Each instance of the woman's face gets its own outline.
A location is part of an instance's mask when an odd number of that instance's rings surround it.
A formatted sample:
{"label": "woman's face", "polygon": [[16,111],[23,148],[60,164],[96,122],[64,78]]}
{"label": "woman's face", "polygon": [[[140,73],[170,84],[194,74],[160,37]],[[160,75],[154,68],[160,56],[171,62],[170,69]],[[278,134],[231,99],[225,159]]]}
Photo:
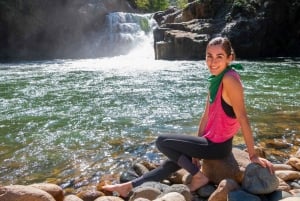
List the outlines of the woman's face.
{"label": "woman's face", "polygon": [[220,74],[228,65],[232,60],[232,55],[230,55],[228,56],[224,50],[221,44],[219,45],[212,45],[207,47],[206,54],[206,63],[211,74],[216,76]]}

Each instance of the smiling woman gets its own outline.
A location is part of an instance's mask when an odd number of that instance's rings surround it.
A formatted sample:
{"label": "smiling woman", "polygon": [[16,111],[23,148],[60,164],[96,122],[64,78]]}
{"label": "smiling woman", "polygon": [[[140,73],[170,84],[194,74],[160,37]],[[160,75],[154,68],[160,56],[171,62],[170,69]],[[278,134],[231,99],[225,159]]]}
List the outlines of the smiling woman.
{"label": "smiling woman", "polygon": [[[132,189],[148,181],[160,181],[166,179],[173,173],[183,168],[193,177],[188,185],[191,192],[195,191],[209,182],[209,179],[202,173],[199,160],[206,159],[221,159],[225,158],[231,154],[233,138],[241,127],[242,134],[243,134],[250,160],[268,169],[272,173],[274,173],[273,164],[266,159],[257,156],[254,147],[254,139],[246,111],[244,97],[243,88],[238,73],[229,67],[234,57],[230,41],[227,38],[219,37],[211,40],[208,44],[206,50],[206,65],[214,78],[209,81],[214,80],[217,85],[210,89],[207,99],[206,105],[199,124],[197,136],[193,136],[173,133],[169,134],[159,135],[156,141],[156,146],[158,150],[164,154],[167,158],[162,165],[133,180],[121,184],[107,185],[103,186],[103,190],[114,191],[118,192],[120,196],[127,197]],[[221,104],[222,100],[227,104],[226,108]],[[234,116],[228,114],[228,108]]]}

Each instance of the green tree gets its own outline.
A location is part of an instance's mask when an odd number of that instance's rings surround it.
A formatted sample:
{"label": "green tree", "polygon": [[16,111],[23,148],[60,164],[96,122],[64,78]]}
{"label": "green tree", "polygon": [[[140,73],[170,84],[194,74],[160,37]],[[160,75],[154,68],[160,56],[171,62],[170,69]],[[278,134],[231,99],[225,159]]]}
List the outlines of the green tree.
{"label": "green tree", "polygon": [[187,5],[188,1],[189,0],[178,0],[176,1],[177,5],[176,6],[181,9],[183,8]]}
{"label": "green tree", "polygon": [[146,11],[153,12],[167,9],[168,8],[170,4],[169,0],[135,0],[135,4],[137,5],[138,9],[140,9]]}
{"label": "green tree", "polygon": [[154,11],[164,10],[168,8],[170,4],[169,0],[150,0],[148,1],[152,2],[153,7],[152,8],[153,12]]}
{"label": "green tree", "polygon": [[135,2],[138,8],[142,10],[146,10],[145,11],[149,10],[149,0],[136,0]]}

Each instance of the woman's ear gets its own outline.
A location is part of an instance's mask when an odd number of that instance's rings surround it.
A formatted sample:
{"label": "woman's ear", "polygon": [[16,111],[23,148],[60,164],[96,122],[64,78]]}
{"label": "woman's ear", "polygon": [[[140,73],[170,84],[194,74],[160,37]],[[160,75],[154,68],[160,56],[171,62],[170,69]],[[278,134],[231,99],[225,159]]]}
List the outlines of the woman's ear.
{"label": "woman's ear", "polygon": [[234,55],[232,54],[228,56],[228,59],[229,63],[233,61],[234,59]]}

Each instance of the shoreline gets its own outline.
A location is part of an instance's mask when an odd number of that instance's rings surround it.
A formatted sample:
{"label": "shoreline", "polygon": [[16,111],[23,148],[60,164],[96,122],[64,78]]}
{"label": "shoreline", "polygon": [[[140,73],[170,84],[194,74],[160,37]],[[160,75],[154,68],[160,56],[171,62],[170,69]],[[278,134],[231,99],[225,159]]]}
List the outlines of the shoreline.
{"label": "shoreline", "polygon": [[[247,160],[249,165],[245,165],[246,169],[243,174],[245,174],[244,178],[240,182],[228,175],[228,178],[218,179],[217,183],[212,181],[210,177],[210,183],[198,189],[196,194],[188,191],[186,184],[189,173],[182,169],[175,173],[167,179],[160,182],[148,182],[136,188],[134,188],[129,199],[133,201],[132,195],[138,197],[143,195],[147,195],[145,199],[149,196],[156,196],[158,186],[162,186],[158,189],[166,188],[161,193],[165,191],[176,195],[178,198],[179,194],[183,195],[182,201],[190,201],[191,198],[198,198],[202,196],[206,196],[213,200],[214,197],[229,195],[234,197],[236,193],[240,194],[245,192],[240,190],[239,184],[244,186],[251,185],[246,188],[248,193],[252,191],[254,192],[263,190],[264,196],[281,196],[282,200],[291,198],[299,199],[300,195],[300,148],[296,156],[292,156],[286,164],[275,164],[275,175],[271,175],[266,168],[263,168],[256,164],[249,163],[249,159],[241,159],[241,155],[247,157],[247,153],[237,148],[234,148],[232,153],[234,158],[242,163],[248,164],[240,160]],[[125,182],[132,179],[132,175],[128,174],[124,174],[119,176],[115,175],[103,175],[96,183],[85,183],[82,181],[84,185],[80,187],[78,186],[77,191],[73,191],[70,187],[63,187],[57,184],[45,183],[37,183],[29,185],[20,185],[0,186],[0,192],[7,191],[15,196],[22,196],[17,193],[25,191],[32,196],[36,196],[29,193],[32,187],[38,188],[51,194],[55,191],[55,196],[59,195],[56,201],[64,201],[73,200],[75,197],[81,200],[95,200],[100,197],[107,198],[107,199],[113,197],[119,200],[129,200],[118,197],[118,195],[108,192],[102,190],[102,185],[117,182]],[[157,166],[157,164],[153,164],[146,162],[133,164],[132,170],[135,170],[136,175],[141,175]],[[252,178],[253,172],[250,177],[246,176],[250,170],[246,170],[252,165],[253,170],[257,171],[258,177],[265,177],[263,181],[260,179],[257,180]],[[209,172],[205,172],[205,165],[210,167],[212,164],[202,161],[203,170],[205,174],[209,175]],[[222,163],[229,165],[227,168],[231,168],[232,164],[227,164],[225,158]],[[253,196],[261,197],[261,194],[249,193]],[[245,177],[248,177],[251,181],[245,183]],[[226,175],[228,171],[225,166],[223,166]],[[277,178],[279,183],[277,185],[274,178]],[[221,160],[212,160],[213,164],[215,162]],[[260,184],[265,187],[261,189]],[[256,149],[257,152],[262,149]],[[124,181],[115,181],[120,179]],[[268,176],[266,180],[266,172]],[[145,190],[147,194],[143,194]],[[217,166],[220,166],[219,161]],[[167,195],[165,193],[161,195]],[[0,199],[2,195],[0,194]]]}

